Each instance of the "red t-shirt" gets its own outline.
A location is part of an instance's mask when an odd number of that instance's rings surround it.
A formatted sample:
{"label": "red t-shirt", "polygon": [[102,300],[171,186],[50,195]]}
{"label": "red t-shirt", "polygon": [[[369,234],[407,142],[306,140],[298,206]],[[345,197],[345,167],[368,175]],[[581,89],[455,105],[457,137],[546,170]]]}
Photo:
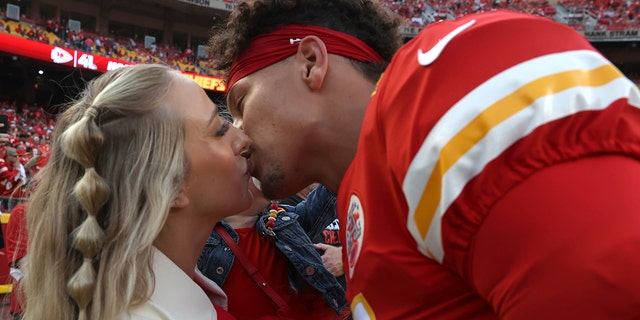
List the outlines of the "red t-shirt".
{"label": "red t-shirt", "polygon": [[[295,296],[289,285],[288,276],[288,266],[286,257],[267,239],[258,234],[255,227],[235,229],[239,236],[239,241],[238,245],[241,251],[245,253],[251,263],[259,269],[261,274],[280,296],[287,301],[293,301]],[[248,274],[244,267],[236,258],[222,287],[228,297],[229,305],[228,310],[239,320],[254,320],[265,316],[277,314],[277,308],[269,298]]]}
{"label": "red t-shirt", "polygon": [[238,246],[252,264],[257,267],[265,279],[288,305],[290,309],[286,314],[279,311],[267,294],[254,282],[238,259],[236,258],[222,287],[227,295],[229,303],[228,309],[231,314],[239,320],[274,319],[316,319],[320,320],[333,319],[337,316],[324,300],[320,292],[308,286],[296,293],[289,283],[289,267],[287,258],[270,240],[258,234],[255,227],[235,229],[239,236]]}
{"label": "red t-shirt", "polygon": [[22,183],[21,179],[19,177],[20,171],[5,161],[4,165],[0,164],[0,196],[22,197],[23,195],[17,192],[19,187]]}

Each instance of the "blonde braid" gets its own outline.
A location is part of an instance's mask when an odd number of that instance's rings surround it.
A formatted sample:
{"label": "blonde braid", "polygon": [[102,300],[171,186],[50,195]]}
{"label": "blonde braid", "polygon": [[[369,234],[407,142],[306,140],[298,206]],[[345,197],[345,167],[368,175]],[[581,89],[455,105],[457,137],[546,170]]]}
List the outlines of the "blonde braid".
{"label": "blonde braid", "polygon": [[73,193],[87,215],[85,220],[72,233],[72,246],[82,254],[83,261],[80,267],[67,282],[67,291],[79,307],[79,320],[88,320],[88,311],[90,303],[93,297],[96,279],[96,272],[93,261],[103,248],[104,238],[104,231],[98,222],[97,217],[98,213],[108,200],[110,195],[110,188],[105,179],[98,174],[94,167],[95,161],[104,140],[104,136],[95,121],[99,111],[94,104],[87,108],[82,119],[73,125],[62,136],[62,149],[65,155],[79,163],[86,169],[82,178],[75,184]]}
{"label": "blonde braid", "polygon": [[154,290],[153,260],[155,251],[153,244],[163,227],[171,207],[171,201],[180,191],[187,172],[184,143],[186,126],[184,118],[168,101],[166,97],[174,82],[184,76],[164,65],[139,64],[108,72],[92,80],[80,96],[57,119],[50,158],[42,173],[42,178],[29,201],[29,212],[26,216],[29,239],[27,252],[28,260],[22,285],[25,294],[24,319],[35,320],[64,319],[125,319],[129,309],[149,300]]}

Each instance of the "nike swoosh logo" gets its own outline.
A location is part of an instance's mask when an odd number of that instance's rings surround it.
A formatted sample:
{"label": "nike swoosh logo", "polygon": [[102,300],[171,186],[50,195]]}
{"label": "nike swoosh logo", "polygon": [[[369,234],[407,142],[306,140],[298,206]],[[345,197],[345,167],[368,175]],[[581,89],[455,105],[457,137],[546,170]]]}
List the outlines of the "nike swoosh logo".
{"label": "nike swoosh logo", "polygon": [[434,62],[439,56],[442,52],[447,44],[456,36],[468,28],[475,24],[476,20],[472,20],[455,29],[451,32],[438,41],[438,43],[425,53],[420,48],[418,51],[418,63],[422,66],[427,66]]}

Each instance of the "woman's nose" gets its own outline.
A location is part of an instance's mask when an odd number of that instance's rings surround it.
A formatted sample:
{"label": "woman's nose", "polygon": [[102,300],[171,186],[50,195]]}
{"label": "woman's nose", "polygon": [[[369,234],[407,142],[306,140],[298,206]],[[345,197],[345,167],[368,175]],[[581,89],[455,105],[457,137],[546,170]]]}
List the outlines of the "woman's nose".
{"label": "woman's nose", "polygon": [[235,153],[240,155],[246,158],[249,158],[251,154],[251,139],[240,129],[236,127],[234,122],[234,127],[230,129],[234,137],[234,144],[233,146]]}

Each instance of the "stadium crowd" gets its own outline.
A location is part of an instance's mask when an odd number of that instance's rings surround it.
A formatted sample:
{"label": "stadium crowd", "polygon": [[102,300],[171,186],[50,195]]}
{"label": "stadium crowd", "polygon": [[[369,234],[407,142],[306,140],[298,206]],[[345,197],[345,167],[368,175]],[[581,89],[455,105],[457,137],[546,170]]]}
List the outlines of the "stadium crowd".
{"label": "stadium crowd", "polygon": [[544,0],[473,0],[469,1],[447,0],[384,0],[389,8],[393,11],[404,17],[408,24],[414,27],[421,27],[435,21],[451,19],[473,13],[479,13],[501,9],[505,9],[552,18],[568,24],[577,29],[583,29],[588,26],[597,29],[619,29],[638,28],[640,24],[640,1],[623,0],[560,0],[555,6]]}
{"label": "stadium crowd", "polygon": [[[13,100],[0,100],[0,114],[7,116],[9,126],[7,132],[10,136],[8,143],[0,148],[0,198],[6,200],[10,198],[19,202],[24,199],[23,189],[28,185],[28,181],[43,167],[49,157],[51,136],[56,122],[55,116],[46,112],[42,106],[36,105],[20,104]],[[12,163],[8,158],[12,156],[17,157],[18,162],[24,167],[24,181],[16,184],[16,178],[22,169]],[[5,200],[1,212],[6,212],[10,209]]]}
{"label": "stadium crowd", "polygon": [[32,18],[22,15],[20,22],[6,18],[4,11],[0,10],[0,31],[13,35],[51,45],[74,49],[94,54],[129,62],[142,63],[163,63],[181,71],[214,76],[220,76],[219,72],[207,68],[207,58],[203,56],[197,56],[196,52],[189,47],[182,49],[166,44],[154,43],[147,46],[133,38],[118,36],[112,34],[108,35],[97,34],[84,30],[74,31],[69,28],[67,24],[54,18]]}
{"label": "stadium crowd", "polygon": [[[548,17],[567,24],[578,30],[619,30],[640,28],[640,0],[560,0],[555,6],[544,0],[382,0],[390,9],[404,18],[408,26],[421,28],[435,21],[451,19],[469,14],[505,9]],[[208,58],[197,54],[192,48],[182,48],[162,43],[146,45],[138,39],[110,34],[97,34],[86,30],[74,31],[69,28],[67,23],[50,17],[30,17],[23,14],[20,21],[7,19],[5,13],[0,8],[0,31],[52,45],[75,49],[116,59],[138,63],[162,62],[178,70],[219,77],[221,73],[208,67]]]}

